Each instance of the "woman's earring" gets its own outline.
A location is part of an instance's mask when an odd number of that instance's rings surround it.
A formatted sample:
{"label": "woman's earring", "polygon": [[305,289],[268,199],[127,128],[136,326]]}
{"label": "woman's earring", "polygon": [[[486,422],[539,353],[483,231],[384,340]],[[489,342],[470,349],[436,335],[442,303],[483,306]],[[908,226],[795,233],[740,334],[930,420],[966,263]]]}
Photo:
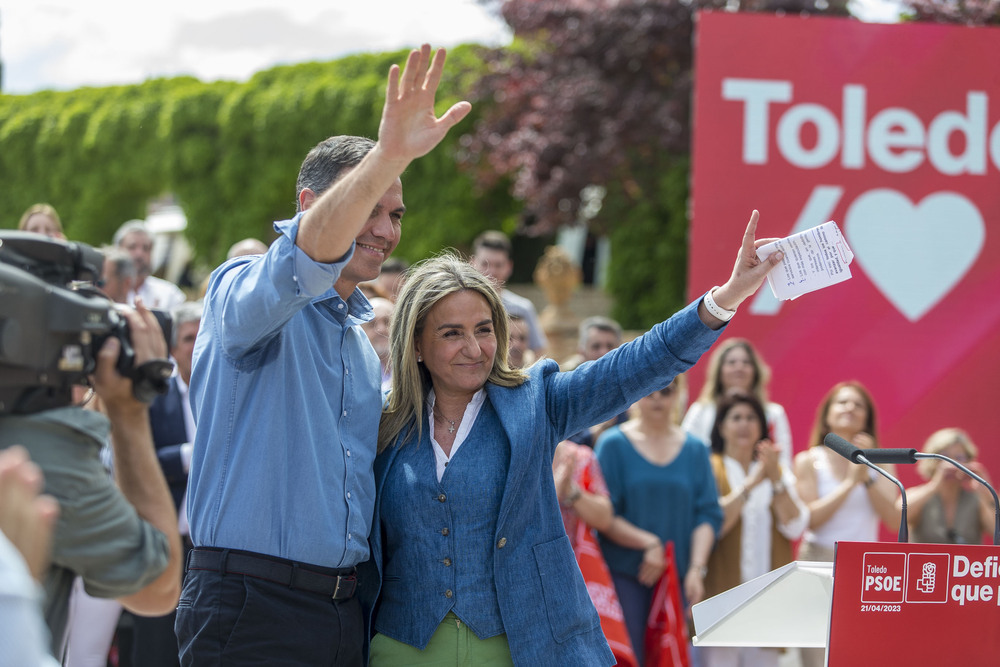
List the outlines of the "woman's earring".
{"label": "woman's earring", "polygon": [[418,355],[417,358],[417,362],[420,363],[422,362],[422,356]]}

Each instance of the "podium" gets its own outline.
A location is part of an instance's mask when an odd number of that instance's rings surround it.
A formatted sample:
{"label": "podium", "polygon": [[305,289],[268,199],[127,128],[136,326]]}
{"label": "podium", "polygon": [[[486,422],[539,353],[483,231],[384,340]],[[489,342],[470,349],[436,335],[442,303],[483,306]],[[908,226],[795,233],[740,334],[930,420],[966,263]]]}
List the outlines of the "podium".
{"label": "podium", "polygon": [[696,634],[692,642],[697,646],[818,647],[826,647],[833,590],[833,563],[795,561],[693,606],[692,612]]}
{"label": "podium", "polygon": [[827,647],[828,666],[843,667],[861,665],[961,665],[965,667],[1000,665],[1000,546],[841,542],[837,544],[835,563],[794,562],[693,606],[696,645],[725,646]]}

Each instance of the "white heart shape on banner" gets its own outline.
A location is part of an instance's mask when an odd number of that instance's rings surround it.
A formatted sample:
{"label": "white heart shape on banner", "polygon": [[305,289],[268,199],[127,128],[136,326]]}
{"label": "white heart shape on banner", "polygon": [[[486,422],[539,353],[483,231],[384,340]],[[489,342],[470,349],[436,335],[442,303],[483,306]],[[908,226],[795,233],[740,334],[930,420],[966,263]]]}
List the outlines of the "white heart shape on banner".
{"label": "white heart shape on banner", "polygon": [[859,263],[883,295],[910,321],[917,321],[950,292],[968,271],[981,253],[985,239],[985,227],[981,213],[973,203],[959,193],[939,192],[928,196],[915,206],[905,195],[890,189],[874,189],[859,196],[848,209],[845,221],[845,233]]}

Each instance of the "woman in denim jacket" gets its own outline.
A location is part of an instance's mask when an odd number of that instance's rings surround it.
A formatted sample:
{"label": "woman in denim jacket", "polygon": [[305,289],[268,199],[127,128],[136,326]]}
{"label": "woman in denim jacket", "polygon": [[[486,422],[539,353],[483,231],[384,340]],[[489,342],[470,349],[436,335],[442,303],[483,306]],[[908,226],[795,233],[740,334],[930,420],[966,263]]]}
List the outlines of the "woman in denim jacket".
{"label": "woman in denim jacket", "polygon": [[762,262],[756,255],[755,232],[758,214],[753,212],[730,280],[634,341],[577,370],[560,373],[556,361],[544,360],[523,371],[508,367],[508,316],[493,285],[466,262],[451,254],[414,266],[397,303],[390,332],[393,381],[381,422],[375,472],[377,497],[370,543],[371,559],[359,569],[360,596],[371,629],[370,665],[426,664],[607,665],[615,664],[564,529],[551,471],[555,445],[572,433],[610,418],[689,368],[711,346],[738,305],[755,292],[780,255]]}

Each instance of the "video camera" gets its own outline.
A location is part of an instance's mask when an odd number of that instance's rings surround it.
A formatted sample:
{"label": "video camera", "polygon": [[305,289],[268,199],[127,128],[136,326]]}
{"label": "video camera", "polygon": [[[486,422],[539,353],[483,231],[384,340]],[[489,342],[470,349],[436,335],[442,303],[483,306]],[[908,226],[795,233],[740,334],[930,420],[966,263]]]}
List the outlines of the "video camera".
{"label": "video camera", "polygon": [[[97,354],[107,339],[113,336],[121,342],[121,350],[117,363],[117,371],[133,381],[133,392],[137,399],[147,402],[166,390],[173,364],[166,360],[155,360],[136,366],[127,320],[110,300],[96,289],[102,275],[104,258],[101,252],[86,244],[62,241],[27,232],[2,230],[0,234],[0,414],[28,414],[68,405],[72,402],[72,385],[87,384],[87,377],[95,371]],[[154,311],[169,345],[172,323],[167,313]]]}

